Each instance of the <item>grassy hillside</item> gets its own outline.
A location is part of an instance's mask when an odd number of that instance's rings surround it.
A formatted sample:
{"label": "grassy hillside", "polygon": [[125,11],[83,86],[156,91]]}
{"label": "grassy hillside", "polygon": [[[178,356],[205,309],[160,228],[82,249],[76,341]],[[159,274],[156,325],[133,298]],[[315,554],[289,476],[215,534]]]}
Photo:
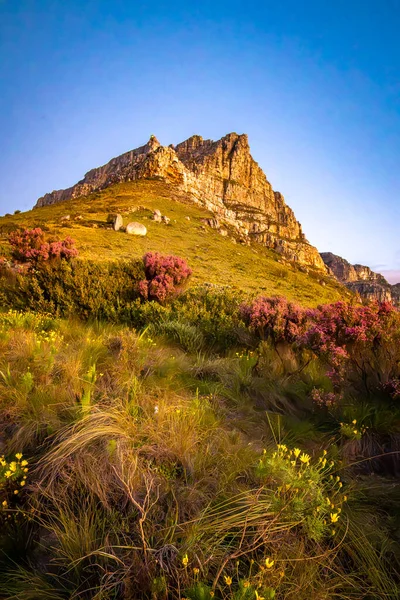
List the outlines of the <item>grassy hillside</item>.
{"label": "grassy hillside", "polygon": [[[329,386],[324,358],[275,347],[248,337],[249,344],[216,356],[204,340],[205,328],[186,324],[184,317],[151,325],[141,332],[122,326],[55,319],[48,315],[11,311],[0,315],[0,598],[6,600],[390,600],[399,599],[399,489],[390,469],[399,438],[399,403],[366,394],[361,378],[342,379],[345,398],[329,408],[311,402],[312,390]],[[383,439],[389,454],[383,462],[370,456],[380,453]],[[398,345],[384,345],[395,353]]]}
{"label": "grassy hillside", "polygon": [[[193,283],[208,282],[221,285],[229,285],[247,291],[272,295],[282,295],[306,305],[314,305],[352,297],[344,287],[317,273],[304,273],[292,264],[286,263],[274,252],[254,243],[251,247],[234,242],[231,237],[225,238],[209,227],[205,227],[201,220],[212,215],[206,210],[195,206],[167,184],[157,181],[139,181],[119,184],[85,197],[15,215],[0,218],[0,254],[7,254],[7,235],[13,229],[39,226],[61,237],[69,235],[75,239],[82,259],[98,261],[139,258],[146,252],[153,251],[179,255],[187,259],[193,270]],[[131,221],[140,221],[149,229],[145,239],[113,231],[105,226],[108,212],[119,212],[124,215],[124,225]],[[169,225],[153,222],[150,217],[155,208],[172,219]],[[71,220],[65,223],[61,220],[64,215],[70,215]],[[75,220],[79,216],[83,219]]]}
{"label": "grassy hillside", "polygon": [[[30,269],[0,261],[0,600],[397,600],[400,596],[400,501],[398,481],[400,446],[400,312],[385,304],[338,303],[310,310],[281,298],[255,298],[251,296],[280,294],[308,306],[332,301],[350,294],[319,273],[305,273],[260,246],[246,247],[203,226],[202,219],[210,215],[156,180],[118,185],[87,198],[0,219],[1,241],[0,255],[9,253],[8,233],[19,228],[41,227],[51,235],[75,237],[81,259],[40,260]],[[192,268],[194,282],[178,296],[138,295],[148,274],[141,258],[147,250],[184,256]],[[114,231],[106,224],[108,212],[123,213],[125,224],[134,219],[147,225],[148,237],[138,238]],[[172,219],[169,226],[150,220],[155,208]],[[206,281],[229,287],[201,285]]]}

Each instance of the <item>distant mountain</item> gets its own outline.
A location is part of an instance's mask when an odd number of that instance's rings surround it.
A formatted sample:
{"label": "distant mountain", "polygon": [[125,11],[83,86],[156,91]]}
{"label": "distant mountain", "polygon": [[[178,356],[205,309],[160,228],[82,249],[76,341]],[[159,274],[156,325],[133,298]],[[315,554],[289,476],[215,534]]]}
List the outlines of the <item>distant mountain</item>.
{"label": "distant mountain", "polygon": [[329,252],[322,252],[321,256],[326,266],[339,282],[345,284],[347,288],[354,292],[359,294],[362,298],[369,300],[388,301],[400,306],[400,283],[392,286],[381,274],[376,273],[366,266],[358,264],[353,265],[341,257]]}
{"label": "distant mountain", "polygon": [[195,135],[176,146],[162,146],[155,137],[151,136],[147,144],[113,159],[103,166],[89,171],[82,180],[70,188],[47,193],[37,201],[36,207],[41,207],[88,195],[118,183],[146,179],[158,179],[173,185],[178,192],[184,193],[189,200],[210,210],[218,220],[218,228],[221,223],[234,228],[240,236],[249,242],[254,241],[273,249],[288,260],[326,273],[325,265],[316,248],[309,244],[291,208],[287,206],[282,195],[273,190],[263,171],[251,156],[247,136],[230,133],[218,141],[204,140],[201,136]]}

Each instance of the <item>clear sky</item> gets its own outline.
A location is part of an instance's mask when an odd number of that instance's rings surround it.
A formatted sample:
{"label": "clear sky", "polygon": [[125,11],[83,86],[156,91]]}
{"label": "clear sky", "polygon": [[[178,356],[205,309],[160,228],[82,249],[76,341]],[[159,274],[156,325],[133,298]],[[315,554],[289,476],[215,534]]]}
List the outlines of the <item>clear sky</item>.
{"label": "clear sky", "polygon": [[146,142],[152,132],[164,144],[177,143],[195,133],[214,140],[231,131],[248,133],[252,152],[276,190],[281,191],[303,226],[308,239],[322,251],[330,251],[390,274],[392,281],[400,279],[400,0],[229,0],[168,0],[0,0],[0,213],[29,209],[43,193],[74,184],[86,171]]}

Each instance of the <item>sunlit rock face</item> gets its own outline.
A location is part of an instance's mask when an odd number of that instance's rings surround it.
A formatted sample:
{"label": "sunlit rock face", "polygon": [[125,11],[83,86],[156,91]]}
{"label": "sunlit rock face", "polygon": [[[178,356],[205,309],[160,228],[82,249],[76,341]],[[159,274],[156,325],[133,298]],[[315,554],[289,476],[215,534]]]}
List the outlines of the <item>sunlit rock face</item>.
{"label": "sunlit rock face", "polygon": [[327,268],[317,250],[309,244],[292,210],[286,204],[283,195],[273,190],[263,171],[251,156],[247,135],[231,133],[215,142],[195,135],[176,146],[163,147],[153,135],[147,144],[113,159],[104,166],[89,171],[82,180],[70,188],[46,194],[37,201],[37,207],[53,204],[81,196],[85,196],[119,182],[133,181],[139,179],[158,178],[174,185],[195,203],[205,207],[214,213],[222,223],[233,228],[237,233],[248,241],[255,241],[275,250],[289,260],[313,267],[325,272]]}
{"label": "sunlit rock face", "polygon": [[369,300],[388,301],[400,307],[400,284],[390,285],[387,281],[381,274],[374,272],[367,266],[357,264],[352,265],[346,260],[341,257],[329,252],[320,254],[326,266],[339,282],[344,284],[352,291],[359,294],[363,298]]}

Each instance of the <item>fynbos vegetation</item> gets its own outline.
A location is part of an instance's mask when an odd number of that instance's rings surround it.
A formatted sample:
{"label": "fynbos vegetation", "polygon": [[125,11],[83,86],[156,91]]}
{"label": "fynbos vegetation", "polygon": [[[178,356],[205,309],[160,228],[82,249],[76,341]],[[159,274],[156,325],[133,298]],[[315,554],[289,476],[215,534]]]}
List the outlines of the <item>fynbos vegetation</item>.
{"label": "fynbos vegetation", "polygon": [[[43,247],[43,235],[35,230],[12,236],[19,254],[1,266],[3,311],[0,315],[0,597],[30,599],[218,599],[223,600],[396,599],[399,593],[398,488],[393,483],[399,469],[400,313],[388,304],[352,305],[341,302],[308,309],[279,297],[259,297],[212,286],[196,286],[183,290],[192,271],[184,259],[147,252],[141,262],[92,266],[50,246],[74,248],[67,241]],[[21,273],[14,267],[29,256],[33,265]]]}

